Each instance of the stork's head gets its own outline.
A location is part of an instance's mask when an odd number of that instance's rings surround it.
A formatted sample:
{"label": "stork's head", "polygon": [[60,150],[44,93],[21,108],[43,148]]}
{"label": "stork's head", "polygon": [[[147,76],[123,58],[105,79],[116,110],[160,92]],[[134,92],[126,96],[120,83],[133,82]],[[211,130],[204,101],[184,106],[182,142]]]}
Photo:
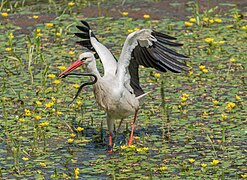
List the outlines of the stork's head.
{"label": "stork's head", "polygon": [[84,53],[80,54],[79,59],[75,61],[75,62],[59,75],[59,77],[63,78],[64,77],[71,72],[76,69],[80,66],[85,64],[88,67],[86,68],[90,68],[90,66],[95,65],[96,65],[95,58],[93,54],[89,52]]}

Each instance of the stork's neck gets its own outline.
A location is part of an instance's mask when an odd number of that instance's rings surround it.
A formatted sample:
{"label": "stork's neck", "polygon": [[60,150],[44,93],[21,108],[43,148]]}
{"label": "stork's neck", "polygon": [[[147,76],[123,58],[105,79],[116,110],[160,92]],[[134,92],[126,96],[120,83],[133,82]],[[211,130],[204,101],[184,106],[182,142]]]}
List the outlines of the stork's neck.
{"label": "stork's neck", "polygon": [[87,64],[86,68],[88,73],[91,73],[97,76],[98,79],[102,77],[101,76],[98,70],[96,65],[96,61],[95,60],[93,61],[88,64]]}

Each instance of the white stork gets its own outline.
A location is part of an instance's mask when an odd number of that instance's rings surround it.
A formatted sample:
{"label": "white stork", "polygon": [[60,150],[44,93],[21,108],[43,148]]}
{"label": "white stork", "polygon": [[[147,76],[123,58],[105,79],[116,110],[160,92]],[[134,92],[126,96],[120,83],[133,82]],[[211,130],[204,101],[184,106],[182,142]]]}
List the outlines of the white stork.
{"label": "white stork", "polygon": [[[154,68],[159,71],[164,72],[171,71],[175,73],[179,73],[187,70],[187,66],[177,60],[178,58],[185,59],[189,57],[178,53],[173,50],[166,47],[167,46],[180,46],[184,45],[170,40],[176,40],[176,38],[167,35],[150,29],[144,29],[136,31],[128,35],[121,52],[119,60],[117,61],[110,51],[102,44],[97,39],[91,30],[90,27],[86,21],[81,21],[83,25],[81,26],[75,26],[83,32],[74,34],[83,40],[76,42],[95,53],[88,52],[80,54],[79,59],[58,76],[61,77],[65,77],[71,74],[70,72],[84,64],[87,73],[79,75],[87,75],[92,76],[93,80],[94,81],[83,84],[79,89],[73,101],[77,97],[83,86],[93,83],[93,87],[96,100],[98,104],[107,114],[107,122],[109,133],[109,152],[112,152],[112,140],[114,124],[114,120],[120,118],[121,120],[133,114],[134,116],[131,133],[128,144],[131,145],[133,141],[133,136],[135,124],[137,117],[137,113],[140,106],[140,100],[148,93],[144,93],[139,83],[138,67],[141,65]],[[104,70],[104,74],[102,77],[96,67],[96,61],[95,57],[100,59],[103,65]]]}

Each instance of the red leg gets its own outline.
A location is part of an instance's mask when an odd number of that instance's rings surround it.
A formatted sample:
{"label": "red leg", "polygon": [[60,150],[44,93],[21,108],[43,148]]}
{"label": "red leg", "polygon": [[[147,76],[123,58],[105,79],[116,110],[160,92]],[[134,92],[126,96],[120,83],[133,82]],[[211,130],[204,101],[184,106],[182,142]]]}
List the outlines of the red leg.
{"label": "red leg", "polygon": [[131,133],[129,140],[128,145],[132,145],[133,141],[133,137],[134,133],[135,123],[137,118],[137,114],[138,110],[135,111],[134,120],[132,124],[132,128]]}
{"label": "red leg", "polygon": [[110,131],[109,136],[109,146],[108,151],[109,153],[113,152],[113,148],[112,144],[113,146],[112,141],[112,133]]}

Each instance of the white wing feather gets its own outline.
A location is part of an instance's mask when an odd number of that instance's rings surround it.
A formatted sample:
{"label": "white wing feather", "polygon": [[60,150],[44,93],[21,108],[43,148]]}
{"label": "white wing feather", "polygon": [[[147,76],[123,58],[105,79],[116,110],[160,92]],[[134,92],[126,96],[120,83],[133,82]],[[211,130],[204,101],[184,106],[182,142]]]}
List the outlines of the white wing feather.
{"label": "white wing feather", "polygon": [[121,53],[120,58],[118,62],[117,69],[117,75],[120,86],[122,85],[126,87],[129,91],[133,91],[133,90],[130,85],[130,75],[128,69],[129,64],[131,59],[131,56],[132,52],[134,49],[138,44],[138,42],[141,47],[146,47],[151,46],[153,45],[152,41],[157,41],[157,39],[153,36],[151,34],[152,30],[148,29],[144,29],[142,30],[136,31],[128,35],[126,39],[123,47]]}
{"label": "white wing feather", "polygon": [[[114,57],[110,51],[102,44],[96,40],[96,38],[90,36],[90,40],[92,45],[96,51],[100,58],[104,68],[104,76],[106,76],[111,75],[111,76],[115,75],[117,68],[117,63]],[[91,34],[91,29],[90,32]]]}

